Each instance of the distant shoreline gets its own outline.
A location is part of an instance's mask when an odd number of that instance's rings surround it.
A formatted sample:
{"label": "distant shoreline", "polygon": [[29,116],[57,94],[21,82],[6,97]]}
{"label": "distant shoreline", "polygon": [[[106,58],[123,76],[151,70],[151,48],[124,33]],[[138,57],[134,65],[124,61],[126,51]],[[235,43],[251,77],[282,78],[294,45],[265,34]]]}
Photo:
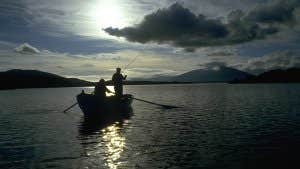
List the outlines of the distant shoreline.
{"label": "distant shoreline", "polygon": [[[140,81],[142,82],[137,81],[131,82],[133,81],[127,81],[124,85],[124,86],[139,85],[160,85],[177,84],[197,84],[193,82],[148,82]],[[27,87],[9,88],[10,87],[4,88],[0,88],[0,91],[10,90],[25,89],[41,89],[46,88],[44,89],[51,88],[62,88],[79,87],[93,87],[96,85],[80,85],[78,86],[52,86],[46,87],[48,86],[36,87]],[[110,86],[114,84],[111,83],[109,81],[106,85]],[[90,82],[95,84],[97,83],[95,82]],[[217,83],[219,83],[218,81]]]}
{"label": "distant shoreline", "polygon": [[[98,82],[91,82],[84,80],[73,78],[68,78],[64,77],[54,74],[46,72],[35,70],[25,70],[14,69],[4,72],[0,72],[0,90],[28,89],[39,88],[52,88],[75,87],[93,87]],[[257,76],[250,76],[246,78],[229,81],[208,80],[209,78],[205,81],[200,81],[194,78],[194,81],[184,80],[179,81],[175,80],[171,81],[137,80],[132,80],[124,81],[124,85],[157,85],[180,84],[201,84],[216,83],[239,84],[266,84],[283,83],[287,84],[296,83],[300,83],[300,68],[292,68],[285,70],[272,70],[261,74]],[[106,85],[112,85],[112,80],[106,81]]]}
{"label": "distant shoreline", "polygon": [[[124,84],[124,86],[129,86],[146,85],[164,85],[181,84],[206,84],[210,83],[217,84],[224,84],[235,85],[239,84],[244,85],[252,85],[257,84],[261,85],[268,84],[300,84],[300,82],[269,82],[259,83],[261,82],[253,83],[235,83],[217,82],[156,82],[152,83],[142,83],[128,84]],[[0,89],[0,91],[18,90],[19,89],[47,89],[54,88],[52,89],[59,88],[66,88],[83,87],[94,87],[94,85],[91,85],[87,86],[67,86],[45,87],[32,87],[16,88],[12,88]],[[112,86],[112,84],[107,84],[108,86]]]}

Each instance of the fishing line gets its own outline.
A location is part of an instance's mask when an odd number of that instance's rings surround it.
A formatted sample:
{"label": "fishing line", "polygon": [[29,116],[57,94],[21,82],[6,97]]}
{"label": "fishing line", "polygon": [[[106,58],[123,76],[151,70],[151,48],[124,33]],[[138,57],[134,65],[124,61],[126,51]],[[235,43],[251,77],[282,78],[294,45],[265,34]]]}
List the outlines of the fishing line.
{"label": "fishing line", "polygon": [[120,67],[121,63],[121,57],[119,55],[116,60],[117,60],[117,67]]}
{"label": "fishing line", "polygon": [[133,63],[136,61],[139,55],[136,55],[134,59],[130,62],[127,64],[123,70],[124,71]]}
{"label": "fishing line", "polygon": [[[122,70],[123,73],[130,65],[131,65],[135,62],[140,55],[137,54],[135,57],[136,58],[132,58],[134,59],[126,65]],[[145,48],[144,46],[143,50]]]}

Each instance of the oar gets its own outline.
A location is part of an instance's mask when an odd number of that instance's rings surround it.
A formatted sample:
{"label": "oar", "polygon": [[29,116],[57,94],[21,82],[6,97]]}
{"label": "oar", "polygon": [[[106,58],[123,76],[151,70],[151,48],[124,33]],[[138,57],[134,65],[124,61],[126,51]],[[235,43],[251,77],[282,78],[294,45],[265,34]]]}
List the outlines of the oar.
{"label": "oar", "polygon": [[[160,106],[166,109],[179,108],[181,107],[169,105],[160,104],[149,101],[143,99],[132,97],[132,99],[133,99],[147,103]],[[116,94],[116,93],[111,91],[111,93]]]}
{"label": "oar", "polygon": [[70,109],[77,105],[78,103],[77,102],[75,103],[63,111],[65,113]]}
{"label": "oar", "polygon": [[181,107],[169,105],[160,104],[145,100],[133,97],[133,99],[147,103],[160,106],[166,109],[179,108]]}

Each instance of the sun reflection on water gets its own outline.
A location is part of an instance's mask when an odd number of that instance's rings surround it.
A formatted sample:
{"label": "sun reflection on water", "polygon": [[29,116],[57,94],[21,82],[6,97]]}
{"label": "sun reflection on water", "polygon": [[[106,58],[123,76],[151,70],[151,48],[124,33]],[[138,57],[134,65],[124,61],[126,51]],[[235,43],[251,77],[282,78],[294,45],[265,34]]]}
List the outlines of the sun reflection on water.
{"label": "sun reflection on water", "polygon": [[120,133],[120,128],[117,123],[114,124],[101,130],[102,134],[102,145],[104,149],[105,157],[105,165],[109,167],[111,169],[117,169],[120,162],[118,161],[120,158],[125,146],[125,139]]}
{"label": "sun reflection on water", "polygon": [[[112,86],[107,86],[107,87],[110,91],[115,92],[114,89],[114,87]],[[115,94],[106,92],[106,96],[111,96]]]}
{"label": "sun reflection on water", "polygon": [[[112,92],[114,93],[110,93],[106,92],[106,96],[113,96],[115,91],[114,90],[114,86],[105,86]],[[93,93],[94,92],[94,88],[96,87],[93,86],[91,87],[84,87],[86,93]]]}
{"label": "sun reflection on water", "polygon": [[97,168],[101,166],[105,168],[113,169],[122,168],[127,163],[122,156],[125,149],[126,138],[124,135],[124,127],[128,125],[129,121],[125,119],[121,121],[116,121],[109,124],[104,124],[93,122],[86,120],[83,121],[79,130],[80,134],[81,145],[83,146],[83,153],[84,157],[81,165],[85,167],[79,167],[87,169],[92,168]]}

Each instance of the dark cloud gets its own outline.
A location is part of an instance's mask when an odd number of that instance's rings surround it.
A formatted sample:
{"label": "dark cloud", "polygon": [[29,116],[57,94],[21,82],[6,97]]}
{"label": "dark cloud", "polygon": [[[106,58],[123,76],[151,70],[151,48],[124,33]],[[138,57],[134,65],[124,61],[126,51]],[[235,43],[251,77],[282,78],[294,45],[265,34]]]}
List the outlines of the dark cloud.
{"label": "dark cloud", "polygon": [[217,52],[213,52],[206,55],[208,56],[230,56],[235,55],[235,53],[227,51],[219,51]]}
{"label": "dark cloud", "polygon": [[36,54],[41,52],[36,48],[27,43],[24,43],[19,46],[15,48],[15,51],[19,53],[26,54]]}
{"label": "dark cloud", "polygon": [[[1,24],[1,27],[8,25],[15,24],[22,24],[22,26],[25,26],[26,24],[26,23],[24,15],[26,15],[26,17],[28,13],[24,4],[21,0],[13,0],[15,1],[7,0],[1,0],[0,7],[0,19],[1,23],[5,23],[6,24]],[[23,25],[24,23],[25,25]]]}
{"label": "dark cloud", "polygon": [[227,36],[228,32],[225,26],[218,20],[208,19],[201,15],[197,16],[188,9],[184,8],[179,4],[175,3],[168,8],[159,10],[149,15],[145,16],[143,21],[135,27],[127,27],[123,29],[113,28],[106,28],[105,31],[111,35],[120,37],[124,37],[128,40],[134,42],[146,43],[147,42],[170,43],[176,46],[183,46],[187,48],[199,45],[206,45],[212,42],[207,42],[207,40],[214,39],[214,40],[223,38]]}
{"label": "dark cloud", "polygon": [[[180,4],[176,3],[167,8],[161,9],[151,14],[145,16],[142,22],[135,26],[130,27],[126,27],[122,29],[109,27],[110,28],[103,29],[112,36],[123,37],[132,42],[146,43],[150,42],[171,44],[171,45],[184,48],[187,52],[192,52],[197,48],[205,46],[219,46],[243,43],[257,39],[262,39],[269,35],[275,34],[279,31],[279,27],[269,23],[283,23],[293,18],[294,12],[300,0],[288,0],[288,2],[282,1],[267,6],[267,10],[263,10],[263,7],[258,7],[246,14],[243,11],[239,10],[232,11],[228,16],[228,23],[223,23],[217,19],[209,19],[202,15],[197,15],[191,12],[189,9],[185,8]],[[264,26],[260,24],[264,22]]]}
{"label": "dark cloud", "polygon": [[262,39],[266,37],[267,35],[271,35],[276,33],[279,31],[277,27],[269,26],[261,27],[258,23],[249,21],[244,19],[244,14],[241,10],[237,10],[231,12],[228,17],[229,21],[226,25],[230,33],[230,35],[224,38],[225,43],[223,44],[236,44],[251,41],[257,39]]}
{"label": "dark cloud", "polygon": [[278,1],[273,2],[275,3],[265,5],[257,6],[254,10],[250,11],[246,18],[246,19],[254,22],[265,23],[281,23],[294,21],[295,18],[294,13],[295,9],[299,7],[300,3],[300,0],[280,0]]}

